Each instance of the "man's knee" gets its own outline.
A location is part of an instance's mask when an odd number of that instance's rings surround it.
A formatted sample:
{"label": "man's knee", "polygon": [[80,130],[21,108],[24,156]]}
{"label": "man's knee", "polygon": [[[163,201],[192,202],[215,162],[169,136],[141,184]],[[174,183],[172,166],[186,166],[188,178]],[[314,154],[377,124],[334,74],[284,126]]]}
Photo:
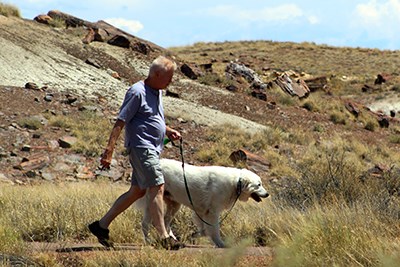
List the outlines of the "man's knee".
{"label": "man's knee", "polygon": [[129,190],[128,193],[130,197],[138,199],[143,197],[146,193],[146,189],[141,189],[140,187],[133,185],[132,185]]}
{"label": "man's knee", "polygon": [[148,188],[148,189],[151,194],[162,194],[164,191],[164,184],[160,184],[162,185],[152,186]]}

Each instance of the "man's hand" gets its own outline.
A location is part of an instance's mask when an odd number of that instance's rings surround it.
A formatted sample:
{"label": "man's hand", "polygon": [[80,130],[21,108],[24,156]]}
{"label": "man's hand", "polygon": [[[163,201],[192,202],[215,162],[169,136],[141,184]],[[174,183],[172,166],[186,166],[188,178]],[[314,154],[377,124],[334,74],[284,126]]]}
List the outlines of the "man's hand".
{"label": "man's hand", "polygon": [[109,149],[106,149],[102,155],[100,160],[101,168],[104,169],[109,169],[111,164],[112,157],[113,151]]}
{"label": "man's hand", "polygon": [[169,139],[173,141],[174,141],[178,140],[182,138],[181,134],[177,131],[171,128],[167,127],[166,134]]}

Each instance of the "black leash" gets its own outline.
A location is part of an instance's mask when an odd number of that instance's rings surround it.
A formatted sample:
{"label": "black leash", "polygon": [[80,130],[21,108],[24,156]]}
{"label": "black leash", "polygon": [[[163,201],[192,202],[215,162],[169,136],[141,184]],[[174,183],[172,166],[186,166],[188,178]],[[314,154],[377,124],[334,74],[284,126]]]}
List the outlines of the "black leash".
{"label": "black leash", "polygon": [[210,226],[215,226],[221,224],[227,217],[232,210],[235,205],[241,194],[242,188],[242,178],[239,177],[239,181],[238,181],[236,193],[237,195],[235,200],[231,207],[225,215],[218,223],[214,225],[209,223],[202,218],[197,212],[195,209],[191,196],[187,180],[185,173],[184,164],[183,144],[183,140],[181,137],[179,146],[174,144],[175,143],[171,140],[172,145],[176,147],[179,147],[180,151],[182,166],[182,168],[184,180],[186,191],[191,205],[195,213],[202,222]]}

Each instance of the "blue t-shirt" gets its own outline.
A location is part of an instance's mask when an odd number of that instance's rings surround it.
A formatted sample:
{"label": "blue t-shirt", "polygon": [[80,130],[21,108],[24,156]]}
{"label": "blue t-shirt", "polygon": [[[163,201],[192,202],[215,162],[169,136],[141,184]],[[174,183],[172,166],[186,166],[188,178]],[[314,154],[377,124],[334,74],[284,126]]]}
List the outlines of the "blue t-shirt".
{"label": "blue t-shirt", "polygon": [[130,87],[126,93],[125,97],[118,116],[119,119],[125,122],[125,147],[129,148],[130,147],[155,149],[156,151],[160,153],[163,147],[163,141],[165,136],[166,128],[162,103],[162,94],[160,90],[156,90],[145,85],[143,81],[139,81]]}

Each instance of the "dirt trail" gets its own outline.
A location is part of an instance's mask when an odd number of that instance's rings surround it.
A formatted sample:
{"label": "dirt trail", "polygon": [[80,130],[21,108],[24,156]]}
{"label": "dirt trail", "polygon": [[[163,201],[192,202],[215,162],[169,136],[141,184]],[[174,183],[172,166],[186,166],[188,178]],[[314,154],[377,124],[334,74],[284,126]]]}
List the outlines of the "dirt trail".
{"label": "dirt trail", "polygon": [[[75,253],[89,251],[139,251],[145,248],[149,248],[139,244],[115,244],[113,249],[106,248],[99,244],[89,243],[56,243],[38,242],[34,242],[30,243],[30,247],[35,251],[40,252],[50,252],[71,253]],[[218,253],[222,253],[227,252],[229,248],[225,249],[221,249],[208,245],[186,245],[185,248],[175,251],[171,251],[177,253],[199,253],[207,251],[212,251]],[[273,256],[273,252],[272,248],[268,247],[247,247],[244,253],[244,255],[271,257]]]}
{"label": "dirt trail", "polygon": [[[104,247],[99,244],[87,243],[56,243],[35,242],[29,243],[32,252],[43,254],[54,255],[50,257],[54,257],[56,253],[58,258],[68,259],[77,259],[87,257],[93,253],[101,253],[113,255],[112,253],[117,251],[119,255],[124,254],[128,258],[135,257],[132,255],[137,255],[138,257],[149,250],[156,249],[148,246],[144,246],[136,244],[116,244],[112,250]],[[213,247],[209,245],[186,245],[186,247],[176,251],[168,251],[172,254],[177,256],[175,257],[185,259],[186,261],[192,257],[197,259],[200,255],[209,255],[232,258],[232,253],[234,253],[235,257],[242,264],[239,266],[248,266],[249,264],[252,266],[271,266],[274,256],[274,252],[272,248],[268,247],[248,247],[243,250],[238,251],[237,248],[231,248],[222,249]],[[15,258],[18,262],[33,263],[30,259]],[[182,262],[185,266],[190,266],[190,262]]]}

